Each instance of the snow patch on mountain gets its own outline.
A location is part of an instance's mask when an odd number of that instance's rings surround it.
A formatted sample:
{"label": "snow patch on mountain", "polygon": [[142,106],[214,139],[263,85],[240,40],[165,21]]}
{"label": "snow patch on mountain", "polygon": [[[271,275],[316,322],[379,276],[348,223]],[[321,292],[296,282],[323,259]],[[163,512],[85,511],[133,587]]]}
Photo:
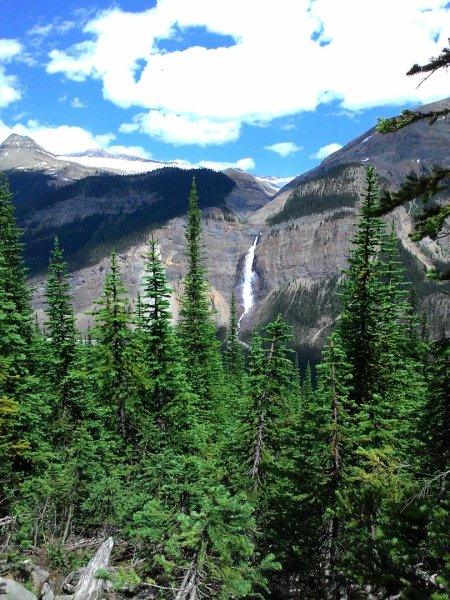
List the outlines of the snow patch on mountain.
{"label": "snow patch on mountain", "polygon": [[87,167],[96,168],[121,174],[136,174],[149,172],[166,167],[186,168],[192,168],[192,166],[188,166],[181,162],[176,161],[166,162],[159,161],[122,154],[116,155],[100,149],[95,149],[84,152],[58,156],[57,159],[73,162]]}

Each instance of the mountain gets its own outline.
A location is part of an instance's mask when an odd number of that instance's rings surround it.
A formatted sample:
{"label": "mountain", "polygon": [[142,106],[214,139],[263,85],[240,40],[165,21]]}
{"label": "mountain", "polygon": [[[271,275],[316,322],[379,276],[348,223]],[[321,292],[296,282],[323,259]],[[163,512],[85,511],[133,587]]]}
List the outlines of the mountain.
{"label": "mountain", "polygon": [[23,136],[15,134],[11,134],[0,146],[0,172],[6,172],[11,170],[29,172],[40,172],[61,183],[67,182],[82,178],[91,175],[99,174],[99,169],[86,167],[77,164],[68,160],[59,158],[43,148],[28,136]]}
{"label": "mountain", "polygon": [[63,155],[57,158],[91,168],[95,168],[114,173],[125,174],[143,173],[167,167],[188,168],[180,162],[165,162],[148,159],[143,158],[126,154],[113,154],[101,149],[93,149],[85,152]]}
{"label": "mountain", "polygon": [[[264,230],[255,253],[257,275],[255,283],[259,301],[248,323],[248,327],[266,322],[277,312],[282,312],[295,328],[296,335],[307,344],[323,340],[331,328],[338,313],[338,303],[333,301],[339,276],[346,263],[346,254],[364,185],[365,165],[369,162],[377,168],[381,188],[397,189],[408,173],[429,173],[434,164],[450,165],[450,119],[440,118],[431,127],[427,121],[419,121],[395,133],[382,135],[372,128],[323,161],[318,167],[294,179],[266,205],[250,217],[249,223]],[[425,272],[435,264],[448,268],[450,252],[448,225],[437,241],[426,238],[419,243],[413,243],[409,236],[413,226],[413,217],[422,207],[413,202],[406,206],[400,206],[387,216],[387,220],[394,220],[399,238],[399,247],[408,277],[428,314],[434,335],[442,335],[442,328],[448,328],[450,309],[448,283],[429,281]],[[425,112],[450,106],[450,98],[421,108]],[[441,200],[449,197],[448,189],[440,194]]]}
{"label": "mountain", "polygon": [[[295,188],[340,166],[354,163],[363,165],[369,163],[376,167],[378,174],[392,186],[399,186],[407,173],[414,172],[418,174],[429,172],[434,164],[450,164],[450,146],[449,142],[450,128],[450,118],[442,117],[431,124],[426,119],[417,122],[394,133],[381,134],[374,127],[357,137],[342,148],[329,156],[317,167],[295,178],[282,191]],[[450,108],[450,97],[418,108],[418,112],[427,113],[445,108]]]}
{"label": "mountain", "polygon": [[[241,300],[243,268],[246,253],[260,232],[255,254],[253,288],[256,306],[241,320],[241,334],[246,340],[252,327],[261,326],[279,312],[293,325],[300,347],[318,349],[330,331],[340,310],[336,295],[340,273],[347,265],[347,252],[364,186],[365,166],[369,161],[378,168],[381,186],[394,189],[410,171],[427,172],[434,163],[449,164],[450,120],[440,119],[431,127],[425,122],[417,122],[394,134],[382,135],[371,129],[322,162],[318,167],[296,178],[274,194],[268,183],[234,168],[221,173],[206,170],[158,169],[145,174],[123,175],[100,172],[58,187],[50,183],[41,194],[25,194],[26,185],[18,185],[25,172],[17,167],[8,171],[27,248],[27,261],[35,274],[32,282],[36,287],[35,306],[42,311],[43,277],[36,274],[45,267],[52,238],[55,233],[60,237],[72,269],[75,309],[85,327],[90,317],[85,314],[100,293],[111,247],[116,246],[132,304],[141,283],[147,236],[152,232],[158,238],[168,275],[174,289],[172,308],[177,315],[182,276],[186,271],[184,252],[185,213],[191,178],[195,173],[204,217],[204,235],[208,271],[218,323],[227,322],[231,291]],[[388,217],[396,222],[401,255],[422,307],[428,314],[433,336],[440,336],[449,321],[448,283],[427,280],[426,269],[449,256],[448,237],[414,244],[408,236],[417,207],[413,204],[395,209]],[[34,166],[33,176],[50,177],[44,169],[38,172]]]}

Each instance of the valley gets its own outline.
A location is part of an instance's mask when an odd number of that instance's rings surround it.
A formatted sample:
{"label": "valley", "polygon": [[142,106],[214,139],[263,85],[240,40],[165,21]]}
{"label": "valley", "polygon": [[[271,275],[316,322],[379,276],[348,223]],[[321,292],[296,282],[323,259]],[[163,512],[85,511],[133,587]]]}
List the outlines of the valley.
{"label": "valley", "polygon": [[[255,304],[241,322],[243,340],[248,340],[251,329],[262,326],[280,311],[293,326],[299,347],[319,349],[332,327],[339,310],[335,295],[338,278],[347,263],[347,250],[364,185],[365,166],[369,160],[377,168],[382,189],[395,189],[408,172],[425,173],[436,163],[447,164],[449,160],[450,120],[441,119],[431,127],[423,121],[394,134],[383,136],[373,128],[328,158],[318,167],[298,177],[278,192],[271,182],[235,169],[228,169],[222,173],[199,169],[157,168],[161,163],[149,160],[148,172],[124,174],[130,163],[135,163],[135,170],[144,169],[147,162],[92,153],[86,157],[54,157],[28,138],[14,136],[0,146],[0,169],[8,175],[15,200],[19,226],[24,230],[25,256],[34,292],[34,306],[42,316],[45,272],[54,234],[60,238],[71,270],[75,312],[80,326],[84,331],[91,322],[89,314],[99,294],[112,247],[116,248],[132,307],[140,287],[147,241],[152,234],[156,237],[173,291],[171,302],[175,319],[178,313],[182,277],[185,271],[184,240],[186,201],[192,176],[196,176],[204,219],[205,256],[218,326],[224,326],[228,322],[231,293],[235,292],[240,317],[243,312],[242,286],[245,257],[256,235],[261,234],[255,252],[252,288]],[[435,241],[426,238],[419,244],[409,238],[416,208],[413,203],[408,207],[398,207],[387,217],[393,221],[421,303],[428,314],[433,336],[441,335],[449,309],[447,284],[428,280],[425,273],[437,262],[444,265],[449,261],[448,235]],[[108,172],[98,166],[117,162]],[[447,99],[433,105],[438,107],[450,105]]]}

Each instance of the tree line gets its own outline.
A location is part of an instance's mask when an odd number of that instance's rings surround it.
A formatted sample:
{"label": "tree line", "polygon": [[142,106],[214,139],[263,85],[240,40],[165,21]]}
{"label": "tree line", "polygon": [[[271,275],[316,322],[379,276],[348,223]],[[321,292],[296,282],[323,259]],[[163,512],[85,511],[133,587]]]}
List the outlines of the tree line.
{"label": "tree line", "polygon": [[290,347],[291,331],[280,314],[261,331],[254,331],[248,351],[239,341],[236,300],[233,296],[225,346],[222,351],[213,320],[202,238],[202,223],[195,180],[190,193],[186,231],[187,266],[179,322],[174,325],[170,309],[171,291],[155,238],[149,241],[142,290],[132,311],[124,289],[119,262],[114,251],[94,313],[95,325],[85,336],[76,329],[66,262],[57,238],[50,258],[46,288],[46,318],[43,328],[33,318],[22,259],[23,250],[6,179],[0,185],[0,553],[9,558],[41,548],[61,568],[69,568],[81,557],[67,550],[68,542],[82,536],[113,534],[120,542],[115,558],[131,576],[146,581],[156,599],[257,598],[347,599],[400,597],[445,600],[450,589],[450,528],[448,484],[450,467],[449,340],[430,343],[424,323],[408,301],[408,289],[398,257],[395,232],[379,217],[378,183],[373,167],[367,167],[366,187],[340,292],[341,308],[337,323],[324,348],[315,387],[309,366],[301,378],[296,357]]}

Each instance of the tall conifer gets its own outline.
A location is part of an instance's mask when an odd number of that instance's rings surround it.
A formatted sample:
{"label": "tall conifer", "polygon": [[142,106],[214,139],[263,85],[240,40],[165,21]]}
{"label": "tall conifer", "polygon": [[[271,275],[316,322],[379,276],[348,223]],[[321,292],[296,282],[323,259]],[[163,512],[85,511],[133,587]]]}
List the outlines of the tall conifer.
{"label": "tall conifer", "polygon": [[65,413],[70,403],[70,385],[68,379],[69,371],[73,363],[75,351],[75,339],[76,335],[70,288],[69,277],[61,248],[57,237],[55,238],[49,264],[45,293],[47,307],[46,312],[48,320],[46,325],[50,339],[52,357],[51,372],[52,383],[58,391],[59,400],[61,404],[62,413]]}
{"label": "tall conifer", "polygon": [[186,250],[187,262],[187,273],[184,279],[184,291],[180,313],[180,332],[185,355],[189,367],[188,376],[192,389],[201,399],[202,405],[199,412],[208,419],[212,417],[211,411],[213,406],[220,409],[220,390],[223,383],[223,375],[218,341],[216,335],[216,330],[212,318],[213,314],[210,297],[210,289],[206,276],[204,245],[202,238],[201,211],[198,205],[198,198],[196,184],[194,178],[189,198],[188,219],[186,230],[187,246]]}

